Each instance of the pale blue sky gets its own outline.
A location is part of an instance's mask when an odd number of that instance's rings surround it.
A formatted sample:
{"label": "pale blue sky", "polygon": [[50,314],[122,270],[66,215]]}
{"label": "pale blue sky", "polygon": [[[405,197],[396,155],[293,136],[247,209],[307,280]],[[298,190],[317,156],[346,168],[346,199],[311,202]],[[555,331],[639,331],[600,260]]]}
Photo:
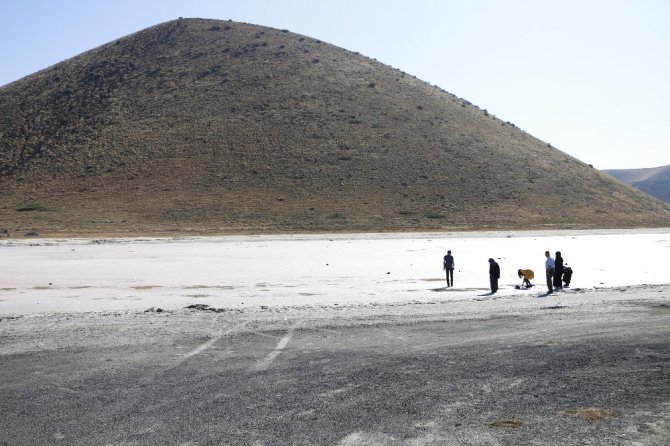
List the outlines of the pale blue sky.
{"label": "pale blue sky", "polygon": [[107,42],[158,23],[182,17],[227,19],[285,29],[317,38],[379,60],[466,99],[577,158],[598,168],[641,168],[670,164],[670,0],[433,0],[398,1],[394,0],[278,0],[188,0],[117,0],[106,2],[75,0],[0,0],[2,15],[0,34],[0,86]]}

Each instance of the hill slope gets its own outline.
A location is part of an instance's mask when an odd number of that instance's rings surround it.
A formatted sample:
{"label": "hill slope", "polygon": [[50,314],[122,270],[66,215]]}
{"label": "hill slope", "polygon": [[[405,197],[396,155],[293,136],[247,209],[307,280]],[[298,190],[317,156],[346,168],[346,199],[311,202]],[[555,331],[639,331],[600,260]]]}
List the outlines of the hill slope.
{"label": "hill slope", "polygon": [[331,45],[282,30],[231,22],[181,18],[127,36],[0,88],[0,229],[15,234],[30,231],[58,234],[215,232],[254,231],[477,229],[498,228],[670,226],[669,207],[617,181],[461,99],[391,67]]}
{"label": "hill slope", "polygon": [[638,189],[667,203],[670,203],[670,165],[660,167],[639,169],[621,169],[603,170],[608,174]]}

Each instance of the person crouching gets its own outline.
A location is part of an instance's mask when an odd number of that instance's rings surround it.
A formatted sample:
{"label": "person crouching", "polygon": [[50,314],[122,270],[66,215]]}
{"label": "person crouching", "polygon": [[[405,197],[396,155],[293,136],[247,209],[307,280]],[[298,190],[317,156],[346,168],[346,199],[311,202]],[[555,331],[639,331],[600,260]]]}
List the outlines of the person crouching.
{"label": "person crouching", "polygon": [[519,269],[518,272],[518,276],[519,278],[523,278],[522,285],[523,287],[528,288],[532,287],[533,286],[530,280],[534,279],[534,271],[529,269]]}

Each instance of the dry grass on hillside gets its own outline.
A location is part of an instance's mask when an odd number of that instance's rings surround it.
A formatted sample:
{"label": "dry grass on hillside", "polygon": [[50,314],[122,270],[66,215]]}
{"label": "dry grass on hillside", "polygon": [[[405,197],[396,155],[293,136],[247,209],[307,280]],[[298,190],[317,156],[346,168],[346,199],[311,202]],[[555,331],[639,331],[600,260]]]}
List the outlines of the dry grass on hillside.
{"label": "dry grass on hillside", "polygon": [[0,88],[0,229],[16,235],[32,232],[60,234],[205,233],[287,231],[363,231],[670,226],[670,208],[620,183],[462,99],[393,68],[335,46],[283,30],[231,22],[191,19],[165,23],[120,39]]}

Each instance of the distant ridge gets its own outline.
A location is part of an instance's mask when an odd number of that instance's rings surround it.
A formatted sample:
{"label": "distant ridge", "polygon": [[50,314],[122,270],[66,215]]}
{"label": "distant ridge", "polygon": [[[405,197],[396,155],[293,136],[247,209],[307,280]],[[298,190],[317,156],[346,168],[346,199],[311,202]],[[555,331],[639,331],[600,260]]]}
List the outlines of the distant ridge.
{"label": "distant ridge", "polygon": [[621,169],[603,170],[608,174],[638,189],[667,203],[670,203],[670,165],[660,167],[636,169]]}
{"label": "distant ridge", "polygon": [[57,235],[223,233],[289,231],[381,231],[670,226],[670,207],[588,166],[460,98],[364,56],[289,31],[227,21],[180,18],[119,39],[0,88],[0,232],[15,235],[33,233]]}

